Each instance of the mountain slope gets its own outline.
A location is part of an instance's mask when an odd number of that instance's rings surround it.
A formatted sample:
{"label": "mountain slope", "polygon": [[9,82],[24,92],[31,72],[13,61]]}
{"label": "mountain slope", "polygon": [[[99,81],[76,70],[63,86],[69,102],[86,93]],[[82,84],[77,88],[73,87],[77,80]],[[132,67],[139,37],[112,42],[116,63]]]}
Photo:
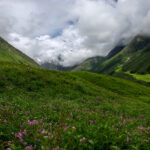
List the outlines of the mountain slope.
{"label": "mountain slope", "polygon": [[12,46],[4,40],[5,39],[0,38],[0,61],[3,62],[11,62],[16,63],[29,65],[33,66],[37,66],[35,67],[39,66],[35,61],[23,53]]}
{"label": "mountain slope", "polygon": [[98,72],[99,70],[99,69],[103,63],[111,58],[120,52],[124,47],[125,46],[116,46],[115,48],[110,51],[106,57],[99,56],[97,57],[93,57],[86,60],[82,63],[77,66],[74,70],[79,71],[85,71],[94,72]]}
{"label": "mountain slope", "polygon": [[142,73],[142,72],[146,73],[150,73],[148,70],[150,64],[149,57],[149,53],[150,49],[149,48],[150,42],[150,38],[148,37],[141,36],[137,36],[120,52],[116,55],[114,56],[110,59],[106,61],[101,65],[97,71],[97,72],[102,73],[104,73],[111,74],[115,72],[119,72],[123,70],[124,71],[133,71],[138,73]]}
{"label": "mountain slope", "polygon": [[9,148],[14,149],[41,149],[70,149],[74,150],[79,149],[85,149],[89,150],[96,149],[132,149],[136,147],[136,149],[149,149],[150,144],[149,141],[150,136],[149,133],[150,96],[150,88],[130,81],[114,77],[87,72],[61,72],[45,70],[18,64],[2,62],[4,63],[0,63],[0,120],[0,149],[5,149]]}
{"label": "mountain slope", "polygon": [[95,72],[95,68],[96,70],[97,66],[99,66],[99,64],[104,63],[102,62],[106,59],[104,57],[96,56],[98,57],[93,57],[86,60],[82,63],[76,67],[74,67],[76,68],[72,70],[77,71],[86,71]]}

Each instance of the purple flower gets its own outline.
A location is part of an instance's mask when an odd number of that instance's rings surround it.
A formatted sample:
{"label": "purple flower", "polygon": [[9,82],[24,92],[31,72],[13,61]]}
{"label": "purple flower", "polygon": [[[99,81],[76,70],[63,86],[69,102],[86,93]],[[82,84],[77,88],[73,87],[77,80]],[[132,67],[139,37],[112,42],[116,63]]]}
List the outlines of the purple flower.
{"label": "purple flower", "polygon": [[11,148],[7,148],[7,150],[11,150]]}
{"label": "purple flower", "polygon": [[147,130],[150,131],[150,127],[148,127]]}
{"label": "purple flower", "polygon": [[85,141],[85,137],[84,137],[80,139],[80,143],[81,142]]}
{"label": "purple flower", "polygon": [[89,123],[91,125],[95,122],[92,120],[90,120]]}
{"label": "purple flower", "polygon": [[27,136],[27,131],[25,129],[22,133],[26,136]]}
{"label": "purple flower", "polygon": [[27,146],[27,142],[24,142],[24,146]]}
{"label": "purple flower", "polygon": [[4,124],[7,124],[7,120],[4,120]]}
{"label": "purple flower", "polygon": [[143,130],[145,128],[143,126],[139,126],[138,128],[139,130]]}
{"label": "purple flower", "polygon": [[124,119],[123,122],[124,126],[126,123],[126,121]]}
{"label": "purple flower", "polygon": [[13,141],[8,141],[8,145],[10,145],[12,142]]}
{"label": "purple flower", "polygon": [[42,133],[43,134],[47,134],[47,131],[43,130]]}
{"label": "purple flower", "polygon": [[129,138],[128,136],[126,140],[127,142],[128,143],[130,139]]}
{"label": "purple flower", "polygon": [[32,150],[32,144],[31,146],[27,146],[26,149],[27,150]]}

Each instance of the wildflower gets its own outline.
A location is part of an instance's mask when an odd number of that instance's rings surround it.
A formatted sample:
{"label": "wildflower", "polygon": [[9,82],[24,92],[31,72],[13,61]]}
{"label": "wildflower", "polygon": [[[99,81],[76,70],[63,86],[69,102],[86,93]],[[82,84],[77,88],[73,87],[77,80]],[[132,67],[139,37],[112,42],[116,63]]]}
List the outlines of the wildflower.
{"label": "wildflower", "polygon": [[8,145],[10,145],[12,142],[13,141],[8,141]]}
{"label": "wildflower", "polygon": [[72,111],[70,114],[71,118],[73,115]]}
{"label": "wildflower", "polygon": [[145,128],[143,126],[139,126],[138,128],[139,130],[143,130]]}
{"label": "wildflower", "polygon": [[122,118],[124,117],[120,116],[120,120],[124,119]]}
{"label": "wildflower", "polygon": [[40,125],[42,123],[43,119],[40,119]]}
{"label": "wildflower", "polygon": [[128,136],[126,140],[127,142],[128,143],[130,139],[129,138]]}
{"label": "wildflower", "polygon": [[124,119],[123,122],[124,126],[126,123],[126,121]]}
{"label": "wildflower", "polygon": [[4,120],[4,124],[7,124],[7,120]]}
{"label": "wildflower", "polygon": [[24,142],[24,146],[27,146],[27,142]]}
{"label": "wildflower", "polygon": [[148,127],[147,130],[150,131],[150,127]]}
{"label": "wildflower", "polygon": [[85,141],[85,137],[84,137],[80,139],[80,143],[81,142]]}
{"label": "wildflower", "polygon": [[22,133],[26,136],[27,136],[27,131],[25,129]]}
{"label": "wildflower", "polygon": [[42,129],[42,134],[47,134],[47,131],[43,130]]}
{"label": "wildflower", "polygon": [[27,146],[26,149],[27,150],[32,150],[32,144],[31,146]]}
{"label": "wildflower", "polygon": [[71,128],[75,130],[77,128],[74,126]]}
{"label": "wildflower", "polygon": [[95,122],[92,120],[90,120],[89,123],[91,125]]}
{"label": "wildflower", "polygon": [[38,142],[40,142],[40,139],[38,139]]}
{"label": "wildflower", "polygon": [[7,150],[11,150],[11,148],[7,148]]}
{"label": "wildflower", "polygon": [[31,127],[32,123],[29,119],[28,121],[28,125],[30,125]]}
{"label": "wildflower", "polygon": [[18,134],[18,138],[22,138],[22,133],[20,131]]}
{"label": "wildflower", "polygon": [[92,140],[88,140],[89,143],[92,144],[93,144],[93,141]]}

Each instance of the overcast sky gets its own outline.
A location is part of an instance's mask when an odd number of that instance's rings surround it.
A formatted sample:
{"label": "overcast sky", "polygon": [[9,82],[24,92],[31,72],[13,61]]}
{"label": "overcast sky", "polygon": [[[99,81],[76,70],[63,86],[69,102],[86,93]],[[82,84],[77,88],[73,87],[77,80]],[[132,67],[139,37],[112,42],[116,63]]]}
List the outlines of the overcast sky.
{"label": "overcast sky", "polygon": [[113,0],[0,0],[0,36],[25,53],[36,60],[37,62],[42,63],[46,61],[53,61],[58,62],[65,66],[71,66],[81,62],[86,59],[93,56],[101,55],[105,55],[114,47],[119,44],[125,44],[129,42],[132,38],[138,34],[150,35],[150,0],[118,0],[117,2]]}

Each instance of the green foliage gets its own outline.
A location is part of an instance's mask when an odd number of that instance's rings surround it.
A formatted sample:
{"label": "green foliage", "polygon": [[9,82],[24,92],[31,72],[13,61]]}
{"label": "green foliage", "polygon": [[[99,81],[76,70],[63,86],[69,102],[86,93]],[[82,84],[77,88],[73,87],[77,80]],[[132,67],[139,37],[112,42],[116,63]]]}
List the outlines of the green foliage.
{"label": "green foliage", "polygon": [[109,76],[85,72],[64,72],[50,71],[26,66],[13,63],[4,63],[0,63],[0,145],[0,149],[4,149],[11,148],[12,150],[29,149],[68,149],[113,149],[149,149],[150,145],[150,128],[149,126],[150,120],[149,116],[150,112],[150,88],[130,81]]}

